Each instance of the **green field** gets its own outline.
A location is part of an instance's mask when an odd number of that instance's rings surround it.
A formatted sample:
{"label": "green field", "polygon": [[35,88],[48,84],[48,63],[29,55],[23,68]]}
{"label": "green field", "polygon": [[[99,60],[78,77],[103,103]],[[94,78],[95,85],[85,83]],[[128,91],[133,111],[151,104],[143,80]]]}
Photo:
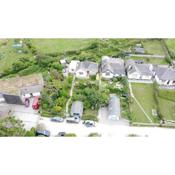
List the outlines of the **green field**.
{"label": "green field", "polygon": [[[14,39],[0,39],[0,73],[4,70],[10,68],[13,63],[18,59],[23,57],[28,58],[33,58],[32,54],[28,53],[29,54],[19,53],[16,49],[15,50],[12,46],[14,42]],[[4,44],[5,43],[7,44]]]}
{"label": "green field", "polygon": [[[156,109],[156,104],[153,95],[153,86],[154,85],[150,84],[132,83],[132,87],[134,95],[136,98],[140,103],[146,112],[150,117],[153,120],[151,121],[157,122],[157,118],[156,117],[152,115],[152,109]],[[138,122],[149,122],[145,115],[144,114],[140,109],[138,105],[134,102],[135,103],[131,103],[130,107],[132,112],[133,117],[133,121]]]}
{"label": "green field", "polygon": [[160,41],[159,40],[155,40],[147,39],[149,40],[145,40],[143,41],[143,45],[145,49],[145,51],[149,54],[154,54],[161,55],[165,55],[164,50],[162,46]]}
{"label": "green field", "polygon": [[161,89],[161,91],[159,88],[158,93],[159,108],[161,113],[165,118],[165,119],[170,120],[175,120],[175,90],[165,90]]}
{"label": "green field", "polygon": [[175,39],[166,39],[165,41],[169,49],[172,53],[175,53]]}
{"label": "green field", "polygon": [[48,53],[59,52],[63,52],[71,50],[74,50],[86,47],[87,46],[93,41],[96,39],[32,39],[31,41],[33,45],[37,48],[37,50],[43,53]]}

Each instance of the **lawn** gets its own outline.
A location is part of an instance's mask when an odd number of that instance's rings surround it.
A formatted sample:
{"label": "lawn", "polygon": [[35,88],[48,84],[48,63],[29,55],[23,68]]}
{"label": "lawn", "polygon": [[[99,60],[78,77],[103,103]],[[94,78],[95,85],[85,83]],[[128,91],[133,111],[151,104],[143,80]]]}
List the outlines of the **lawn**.
{"label": "lawn", "polygon": [[48,53],[59,52],[63,52],[71,50],[74,50],[86,47],[87,46],[93,41],[96,39],[32,39],[31,41],[33,45],[37,48],[37,50],[43,53]]}
{"label": "lawn", "polygon": [[162,46],[160,41],[158,40],[152,40],[148,39],[143,41],[143,45],[145,49],[145,50],[148,54],[152,54],[165,55],[164,50]]}
{"label": "lawn", "polygon": [[143,63],[157,64],[168,64],[164,58],[151,58],[137,57],[132,56],[130,59],[137,60],[142,60],[145,62]]}
{"label": "lawn", "polygon": [[174,120],[175,122],[175,102],[167,100],[163,98],[158,98],[159,102],[160,113],[166,118],[164,119],[170,120]]}
{"label": "lawn", "polygon": [[160,113],[166,118],[164,119],[171,120],[175,120],[175,90],[171,90],[159,89],[158,92],[158,98]]}
{"label": "lawn", "polygon": [[[156,105],[153,94],[153,84],[146,84],[136,83],[132,83],[132,87],[134,95],[138,101],[139,101],[143,108],[150,117],[154,122],[158,121],[156,117],[152,115],[152,109],[156,109]],[[142,114],[142,113],[135,102],[133,104],[131,103],[130,107],[132,112],[133,118],[135,122],[148,122],[148,120],[144,114]]]}
{"label": "lawn", "polygon": [[[14,43],[14,39],[0,39],[0,73],[5,70],[11,67],[11,66],[14,62],[20,58],[24,57],[27,58],[33,58],[33,57],[31,53],[27,53],[27,54],[17,52],[17,50],[12,47],[13,43]],[[5,43],[7,44],[2,44]]]}
{"label": "lawn", "polygon": [[168,47],[172,53],[175,53],[175,39],[166,39],[165,41]]}

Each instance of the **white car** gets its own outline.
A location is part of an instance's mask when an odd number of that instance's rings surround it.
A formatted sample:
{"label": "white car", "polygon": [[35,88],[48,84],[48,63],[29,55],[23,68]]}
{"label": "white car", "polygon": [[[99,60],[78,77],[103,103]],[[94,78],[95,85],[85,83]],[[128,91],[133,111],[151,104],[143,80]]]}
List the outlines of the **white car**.
{"label": "white car", "polygon": [[79,123],[80,122],[80,118],[78,117],[68,117],[66,120],[67,123]]}

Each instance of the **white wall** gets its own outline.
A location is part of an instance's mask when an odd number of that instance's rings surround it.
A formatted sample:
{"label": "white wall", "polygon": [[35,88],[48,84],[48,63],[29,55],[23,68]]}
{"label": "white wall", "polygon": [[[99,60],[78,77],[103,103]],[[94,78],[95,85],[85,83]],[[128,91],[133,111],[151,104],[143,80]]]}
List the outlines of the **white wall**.
{"label": "white wall", "polygon": [[140,73],[139,75],[136,71],[135,73],[129,74],[128,73],[128,78],[131,79],[140,79]]}
{"label": "white wall", "polygon": [[102,77],[108,79],[110,79],[114,77],[115,76],[111,73],[108,75],[105,74],[107,73],[102,73]]}

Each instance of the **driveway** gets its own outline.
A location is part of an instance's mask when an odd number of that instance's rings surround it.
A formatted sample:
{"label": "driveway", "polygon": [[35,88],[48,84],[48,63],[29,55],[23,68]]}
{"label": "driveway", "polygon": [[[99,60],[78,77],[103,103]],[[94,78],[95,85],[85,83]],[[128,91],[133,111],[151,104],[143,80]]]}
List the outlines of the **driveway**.
{"label": "driveway", "polygon": [[36,127],[38,123],[40,116],[41,115],[39,115],[37,110],[33,110],[32,106],[33,100],[31,97],[30,102],[30,106],[28,107],[26,107],[23,105],[8,104],[8,106],[12,109],[13,113],[13,116],[15,116],[15,118],[21,120],[23,122],[24,126],[25,129],[29,130],[33,127]]}
{"label": "driveway", "polygon": [[109,125],[120,125],[129,126],[129,121],[125,119],[121,118],[119,119],[121,120],[109,120],[108,118],[108,114],[107,107],[102,107],[104,108],[100,108],[99,111],[98,115],[99,121],[99,123]]}

